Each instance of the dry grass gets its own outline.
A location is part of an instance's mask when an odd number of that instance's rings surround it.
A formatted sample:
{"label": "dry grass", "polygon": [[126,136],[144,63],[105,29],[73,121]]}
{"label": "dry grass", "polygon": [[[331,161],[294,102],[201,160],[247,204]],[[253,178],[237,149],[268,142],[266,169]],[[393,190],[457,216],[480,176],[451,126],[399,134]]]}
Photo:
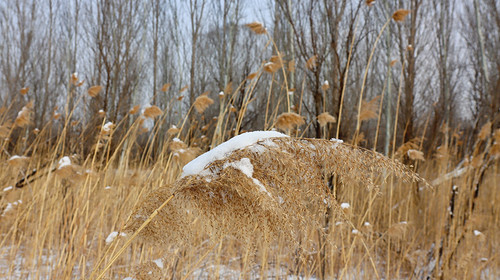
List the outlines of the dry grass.
{"label": "dry grass", "polygon": [[[487,125],[481,130],[471,155],[456,159],[459,142],[450,140],[424,158],[420,142],[407,142],[394,155],[406,159],[418,167],[407,166],[374,152],[335,140],[288,138],[267,139],[232,153],[223,159],[212,162],[203,174],[180,177],[184,165],[205,150],[212,148],[240,132],[249,105],[256,97],[255,86],[267,66],[263,63],[261,69],[249,76],[245,88],[228,85],[219,101],[219,114],[213,127],[190,125],[188,119],[203,118],[207,108],[215,102],[206,93],[200,96],[179,123],[160,127],[167,114],[155,105],[145,108],[124,132],[125,122],[109,123],[104,112],[94,136],[70,134],[71,112],[61,115],[61,128],[55,136],[50,127],[32,128],[32,103],[14,114],[0,107],[0,165],[0,278],[5,279],[53,279],[96,279],[101,273],[112,280],[132,276],[138,279],[262,279],[294,276],[322,279],[402,279],[440,278],[445,279],[497,279],[500,275],[499,257],[500,207],[499,181],[500,131]],[[285,71],[295,69],[295,62],[285,63],[273,41],[277,56],[272,57],[272,75],[283,73],[285,85],[271,83],[265,112],[265,125],[291,131],[307,123],[300,114],[292,113],[290,100],[281,107],[269,108],[272,86],[288,90]],[[377,116],[377,99],[371,101],[368,111],[362,112],[362,89],[358,111],[357,140],[361,139],[360,122]],[[135,142],[147,131],[143,125],[146,119],[156,122],[142,147]],[[75,154],[67,152],[85,140],[91,152]],[[326,131],[335,118],[325,113],[317,118]],[[262,24],[255,22],[247,26],[257,34],[268,34]],[[394,14],[394,19],[400,21],[410,12],[403,10]],[[314,70],[316,57],[312,56],[303,66]],[[76,75],[69,80],[76,87],[83,85]],[[96,97],[101,89],[92,87],[88,94]],[[252,165],[250,176],[240,168]],[[129,117],[140,112],[140,107],[133,107]],[[243,100],[237,111],[234,106],[236,98]],[[212,139],[203,134],[209,129],[213,131]],[[9,137],[18,137],[19,141],[11,144]],[[169,131],[160,139],[160,129]],[[161,90],[168,91],[171,84],[165,84]],[[431,189],[423,178],[434,184]],[[130,239],[135,232],[140,238]],[[181,95],[171,102],[183,100]],[[337,129],[342,124],[339,115]]]}
{"label": "dry grass", "polygon": [[[407,168],[378,154],[334,141],[311,139],[278,138],[261,142],[233,153],[226,159],[213,162],[209,167],[211,174],[204,176],[188,176],[175,180],[181,174],[178,165],[167,150],[162,160],[148,166],[116,167],[100,162],[99,157],[83,159],[71,158],[71,164],[60,168],[58,157],[32,156],[20,165],[10,164],[4,157],[1,181],[12,185],[33,168],[48,171],[21,189],[7,189],[1,193],[1,230],[2,278],[88,278],[93,271],[99,271],[97,263],[104,256],[101,268],[131,234],[108,244],[105,240],[112,231],[123,231],[127,221],[129,231],[133,230],[174,191],[176,196],[145,229],[106,274],[112,278],[134,275],[137,279],[180,278],[256,277],[294,275],[319,278],[369,276],[368,278],[417,278],[444,273],[447,279],[457,277],[492,279],[498,276],[497,256],[499,223],[498,164],[490,165],[483,179],[473,212],[470,207],[473,190],[470,186],[479,168],[471,167],[459,176],[450,176],[432,189],[424,188],[419,177]],[[426,161],[419,171],[425,178],[434,179],[450,171],[451,156]],[[265,187],[265,191],[231,164],[247,158],[254,167],[253,177]],[[393,181],[390,173],[408,180]],[[433,267],[438,256],[445,265]],[[457,196],[452,211],[449,204],[452,196]],[[434,244],[444,244],[441,253]],[[391,266],[384,267],[388,259]]]}

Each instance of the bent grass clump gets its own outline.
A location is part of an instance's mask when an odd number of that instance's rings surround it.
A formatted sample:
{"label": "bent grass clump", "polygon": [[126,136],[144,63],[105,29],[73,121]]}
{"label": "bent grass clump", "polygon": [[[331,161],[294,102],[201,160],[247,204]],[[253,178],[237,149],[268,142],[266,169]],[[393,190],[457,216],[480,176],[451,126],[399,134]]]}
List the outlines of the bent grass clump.
{"label": "bent grass clump", "polygon": [[[301,230],[310,226],[321,227],[327,210],[342,211],[329,185],[333,178],[339,185],[347,188],[365,186],[370,189],[374,188],[391,174],[405,181],[427,183],[418,175],[399,162],[390,159],[375,152],[345,144],[341,140],[299,139],[284,137],[265,138],[246,146],[227,150],[214,156],[212,161],[207,161],[207,153],[201,156],[206,162],[201,162],[202,166],[193,172],[192,167],[198,159],[185,168],[183,176],[171,185],[161,187],[148,195],[137,206],[126,227],[126,231],[131,232],[138,230],[155,210],[173,195],[174,197],[142,231],[139,236],[146,241],[164,245],[181,244],[190,240],[194,228],[201,229],[215,242],[223,236],[230,236],[246,244],[261,240],[274,239],[281,236],[298,246]],[[245,141],[250,133],[241,135],[229,140],[235,143]]]}

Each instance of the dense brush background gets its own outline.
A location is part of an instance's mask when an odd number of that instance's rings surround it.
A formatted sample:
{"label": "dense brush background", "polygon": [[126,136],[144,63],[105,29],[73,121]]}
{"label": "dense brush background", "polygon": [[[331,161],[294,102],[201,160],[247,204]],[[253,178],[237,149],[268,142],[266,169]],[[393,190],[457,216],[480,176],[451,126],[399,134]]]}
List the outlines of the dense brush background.
{"label": "dense brush background", "polygon": [[[229,237],[209,241],[203,232],[194,235],[189,246],[155,246],[136,239],[106,273],[107,278],[120,279],[135,275],[136,279],[187,278],[284,278],[290,274],[306,278],[389,278],[496,279],[500,276],[500,170],[500,3],[494,0],[386,1],[301,1],[189,0],[183,1],[19,0],[0,3],[0,278],[61,279],[96,277],[126,240],[123,236],[105,241],[111,232],[120,232],[142,196],[177,180],[185,164],[201,153],[245,131],[277,129],[294,137],[339,138],[352,145],[379,152],[402,162],[425,178],[434,188],[389,179],[378,188],[369,189],[345,183],[334,191],[337,204],[348,203],[331,217],[326,239],[317,227],[300,229],[307,238],[297,250],[283,237],[251,247]],[[392,17],[398,8],[406,11]],[[196,217],[185,217],[184,223]]]}

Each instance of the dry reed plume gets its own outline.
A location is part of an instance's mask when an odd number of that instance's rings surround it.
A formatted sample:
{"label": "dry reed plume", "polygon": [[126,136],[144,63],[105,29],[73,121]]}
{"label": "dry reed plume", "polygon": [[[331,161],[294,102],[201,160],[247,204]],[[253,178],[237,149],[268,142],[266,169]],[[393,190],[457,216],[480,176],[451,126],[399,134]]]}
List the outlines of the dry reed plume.
{"label": "dry reed plume", "polygon": [[328,113],[329,112],[324,112],[317,116],[318,122],[322,127],[329,123],[334,123],[336,122],[336,118]]}
{"label": "dry reed plume", "polygon": [[372,189],[390,173],[406,181],[420,182],[426,184],[422,178],[397,161],[393,161],[377,153],[345,144],[338,140],[296,139],[286,138],[270,138],[230,153],[225,158],[213,161],[200,173],[182,177],[169,186],[163,186],[151,193],[140,202],[127,226],[127,232],[133,232],[166,200],[174,193],[174,198],[140,234],[141,238],[156,244],[167,244],[188,242],[193,234],[194,223],[216,241],[227,234],[245,243],[253,240],[273,238],[283,236],[297,244],[300,230],[310,226],[321,227],[321,222],[328,208],[339,209],[328,184],[335,175],[343,188],[354,188],[360,185]]}
{"label": "dry reed plume", "polygon": [[276,125],[277,128],[284,130],[292,129],[305,123],[304,118],[298,114],[289,112],[291,113],[284,113],[280,114],[277,118]]}

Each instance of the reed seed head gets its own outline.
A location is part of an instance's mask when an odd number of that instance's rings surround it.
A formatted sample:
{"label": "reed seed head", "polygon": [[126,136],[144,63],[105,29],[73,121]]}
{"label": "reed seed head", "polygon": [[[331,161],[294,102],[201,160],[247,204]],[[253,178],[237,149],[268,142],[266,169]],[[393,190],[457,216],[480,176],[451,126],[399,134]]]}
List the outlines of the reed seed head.
{"label": "reed seed head", "polygon": [[410,12],[410,10],[400,9],[395,12],[394,13],[392,16],[393,19],[398,22],[402,22]]}
{"label": "reed seed head", "polygon": [[324,126],[329,123],[334,123],[336,122],[336,118],[328,113],[329,112],[324,112],[317,116],[318,123],[323,127]]}
{"label": "reed seed head", "polygon": [[283,130],[292,129],[295,127],[299,126],[304,124],[305,122],[303,117],[296,113],[291,112],[289,113],[283,113],[277,117],[276,127]]}
{"label": "reed seed head", "polygon": [[102,90],[102,86],[96,85],[97,86],[93,86],[88,89],[88,92],[89,96],[93,97],[93,98],[97,97],[101,90]]}
{"label": "reed seed head", "polygon": [[195,101],[193,105],[197,112],[201,114],[202,113],[211,105],[214,103],[214,100],[207,96],[207,94],[203,94],[201,95],[195,99]]}

